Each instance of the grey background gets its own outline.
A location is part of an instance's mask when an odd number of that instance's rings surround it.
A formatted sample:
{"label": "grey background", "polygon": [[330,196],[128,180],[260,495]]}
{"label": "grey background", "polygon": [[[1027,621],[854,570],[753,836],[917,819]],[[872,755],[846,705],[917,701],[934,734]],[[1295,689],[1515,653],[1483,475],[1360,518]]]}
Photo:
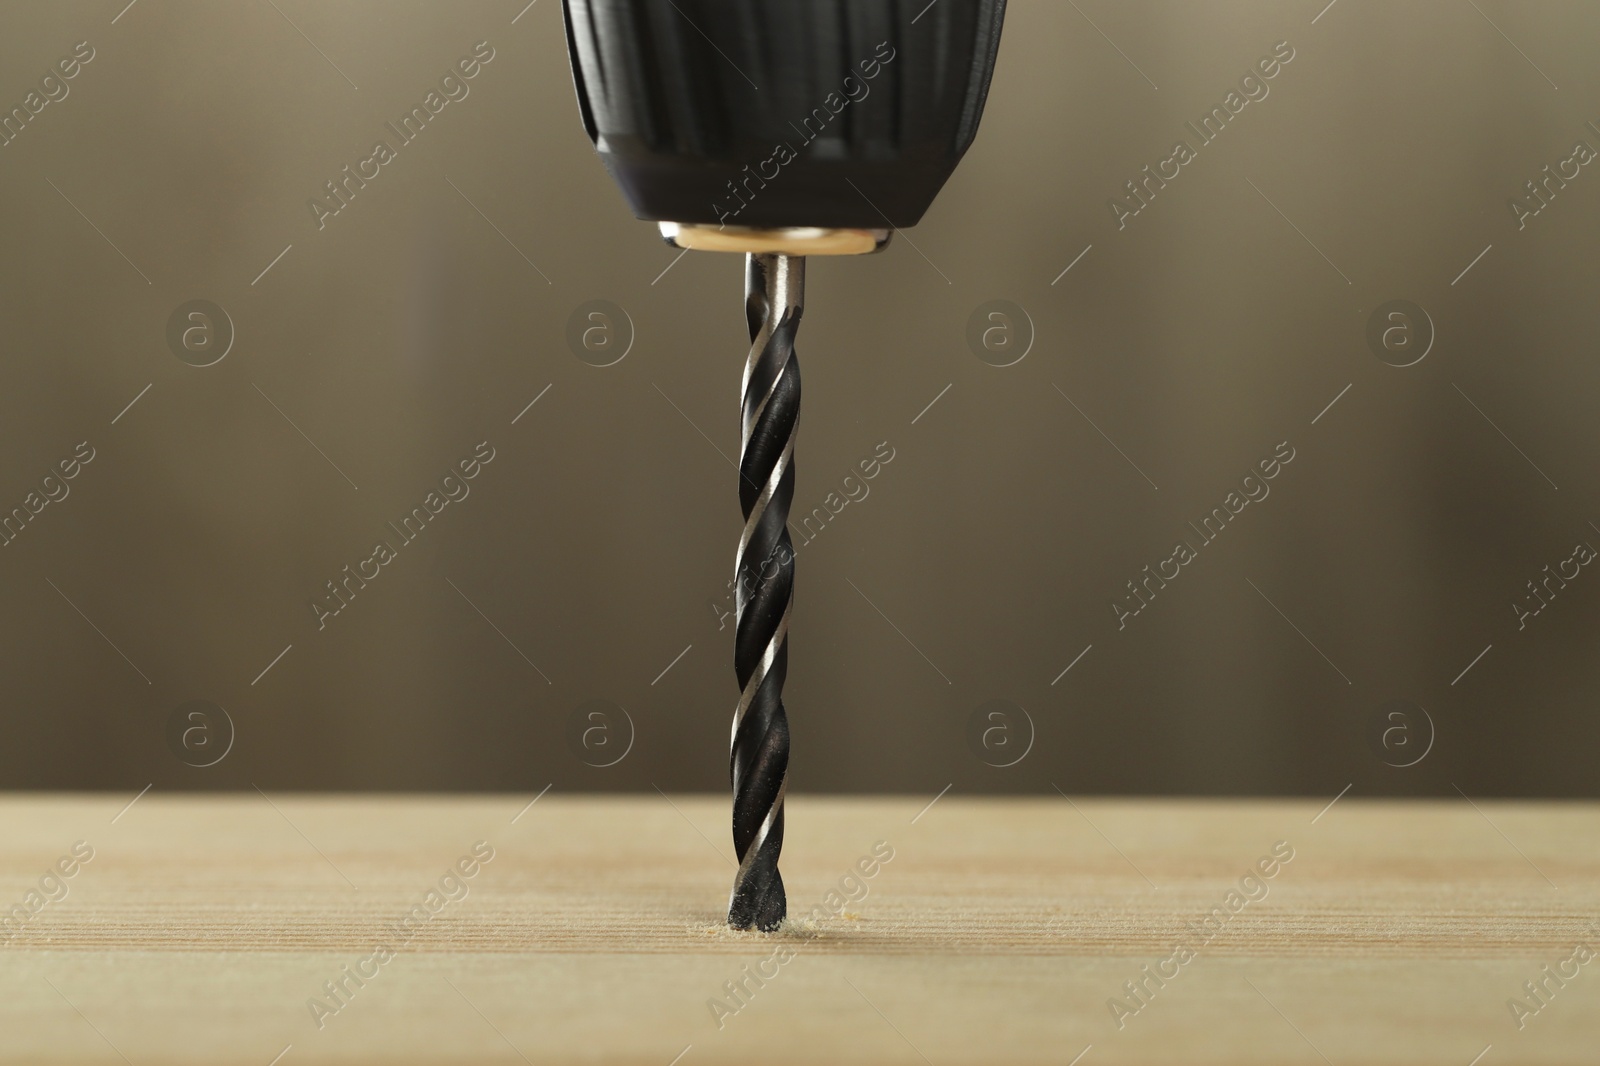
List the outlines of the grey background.
{"label": "grey background", "polygon": [[[1065,3],[1013,0],[978,141],[922,224],[875,257],[812,261],[799,348],[806,378],[795,510],[810,511],[885,440],[896,456],[799,556],[788,703],[795,790],[1229,793],[1594,795],[1597,594],[1587,569],[1519,632],[1512,602],[1594,530],[1598,171],[1588,166],[1521,232],[1506,201],[1581,138],[1600,147],[1599,10],[1528,2]],[[733,467],[744,331],[737,257],[672,251],[626,210],[579,127],[557,3],[107,2],[0,8],[0,102],[9,110],[80,40],[97,55],[0,155],[0,506],[12,508],[85,439],[97,456],[0,556],[0,784],[14,788],[723,789],[732,704],[731,617],[718,629],[739,523]],[[483,440],[496,452],[470,489],[320,632],[309,604]],[[1106,204],[1284,39],[1296,58],[1122,231]],[[481,40],[496,58],[320,232],[307,204]],[[1120,632],[1110,604],[1283,440],[1297,456],[1219,539]],[[1407,369],[1385,365],[1364,340],[1373,309],[1394,298],[1421,304],[1438,330],[1428,357]],[[215,366],[188,366],[166,344],[167,316],[192,298],[223,306],[238,337]],[[1026,359],[997,369],[967,348],[968,316],[993,298],[1023,306],[1037,335]],[[624,307],[636,336],[625,360],[596,369],[567,348],[568,315],[593,298]],[[237,735],[221,762],[196,768],[168,745],[172,710],[193,699],[225,707]],[[973,710],[998,698],[1027,709],[1035,743],[1015,766],[988,766],[968,744]],[[624,707],[636,732],[626,758],[598,769],[571,746],[573,712],[594,699]],[[1390,700],[1424,707],[1437,736],[1414,767],[1369,739]]]}

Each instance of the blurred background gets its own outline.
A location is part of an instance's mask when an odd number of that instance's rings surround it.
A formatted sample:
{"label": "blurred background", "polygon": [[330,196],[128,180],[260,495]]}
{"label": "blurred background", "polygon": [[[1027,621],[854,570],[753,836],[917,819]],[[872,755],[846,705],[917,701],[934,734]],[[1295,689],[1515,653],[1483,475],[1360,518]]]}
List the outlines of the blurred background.
{"label": "blurred background", "polygon": [[[799,347],[806,383],[793,526],[799,554],[786,700],[794,739],[789,787],[800,791],[1253,794],[1597,795],[1594,639],[1600,621],[1595,436],[1600,130],[1599,9],[1516,0],[1169,3],[1012,0],[978,140],[923,222],[874,257],[812,260]],[[727,788],[739,383],[746,342],[739,258],[671,250],[628,211],[582,132],[557,2],[96,1],[0,10],[0,337],[0,678],[0,786],[16,789],[708,790]],[[387,127],[420,106],[430,121],[409,143]],[[356,174],[381,140],[394,152],[363,185]],[[1196,131],[1216,107],[1228,121],[1208,144]],[[477,73],[441,86],[463,58]]]}

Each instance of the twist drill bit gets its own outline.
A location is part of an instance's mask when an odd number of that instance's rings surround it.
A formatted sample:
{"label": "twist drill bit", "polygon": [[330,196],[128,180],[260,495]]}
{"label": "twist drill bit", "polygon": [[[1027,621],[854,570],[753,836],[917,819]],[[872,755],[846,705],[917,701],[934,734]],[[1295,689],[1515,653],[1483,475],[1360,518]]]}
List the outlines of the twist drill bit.
{"label": "twist drill bit", "polygon": [[740,487],[745,524],[736,559],[735,672],[741,689],[730,742],[734,842],[740,862],[729,903],[729,925],[771,931],[786,917],[786,899],[777,865],[782,843],[789,732],[782,696],[793,585],[793,550],[786,526],[794,487],[793,451],[801,383],[793,346],[802,308],[805,256],[863,256],[885,248],[892,230],[917,224],[974,139],[992,75],[1007,0],[850,0],[561,0],[575,88],[584,129],[637,217],[658,222],[662,237],[675,248],[746,254],[746,314],[752,343],[743,378]]}
{"label": "twist drill bit", "polygon": [[804,257],[750,254],[746,266],[746,317],[752,342],[743,377],[739,498],[745,521],[736,556],[736,613],[735,670],[741,692],[731,729],[730,768],[734,799],[732,824],[735,847],[740,860],[729,903],[728,924],[736,928],[771,931],[786,917],[786,894],[777,865],[783,838],[783,807],[790,742],[787,719],[781,696],[787,669],[787,636],[793,596],[794,553],[787,525],[795,478],[794,455],[802,383],[793,344],[804,306]]}

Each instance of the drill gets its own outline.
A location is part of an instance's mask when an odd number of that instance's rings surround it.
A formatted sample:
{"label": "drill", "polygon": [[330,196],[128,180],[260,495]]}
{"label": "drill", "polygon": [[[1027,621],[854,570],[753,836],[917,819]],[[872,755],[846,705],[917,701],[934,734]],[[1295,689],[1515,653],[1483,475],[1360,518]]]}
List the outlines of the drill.
{"label": "drill", "polygon": [[739,864],[727,909],[730,927],[771,931],[786,917],[786,898],[779,869],[790,733],[783,701],[794,571],[787,521],[793,494],[801,379],[794,341],[803,310],[806,256],[871,254],[886,246],[893,230],[917,224],[974,139],[989,90],[1006,0],[563,0],[564,22],[581,119],[603,163],[639,219],[657,222],[662,238],[675,248],[745,254],[745,312],[751,342],[742,380],[739,494],[745,521],[736,552],[735,672],[740,691],[731,729],[732,831]]}

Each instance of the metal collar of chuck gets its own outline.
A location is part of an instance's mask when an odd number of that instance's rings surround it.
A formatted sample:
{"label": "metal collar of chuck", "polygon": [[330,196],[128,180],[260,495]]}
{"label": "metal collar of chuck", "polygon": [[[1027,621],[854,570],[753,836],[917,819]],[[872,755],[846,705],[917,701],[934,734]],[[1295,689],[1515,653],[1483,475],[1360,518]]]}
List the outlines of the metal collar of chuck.
{"label": "metal collar of chuck", "polygon": [[809,256],[870,254],[881,250],[888,244],[892,231],[888,229],[858,229],[811,227],[762,228],[664,222],[659,223],[661,235],[667,244],[681,249],[767,255]]}

